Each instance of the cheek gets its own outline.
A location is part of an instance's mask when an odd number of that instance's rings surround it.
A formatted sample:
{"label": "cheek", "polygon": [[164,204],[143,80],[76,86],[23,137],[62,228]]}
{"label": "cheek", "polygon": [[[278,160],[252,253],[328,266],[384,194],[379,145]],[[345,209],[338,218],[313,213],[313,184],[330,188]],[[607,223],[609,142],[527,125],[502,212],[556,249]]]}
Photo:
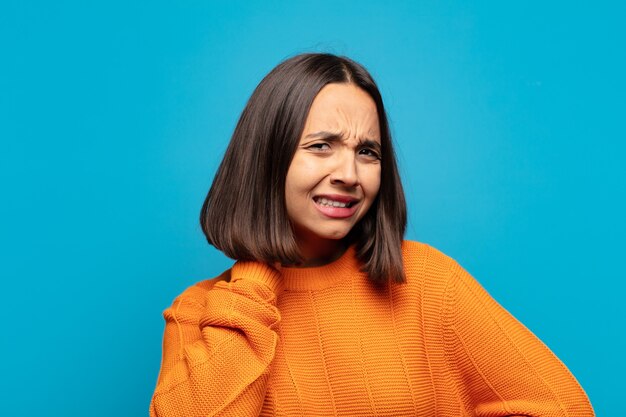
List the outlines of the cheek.
{"label": "cheek", "polygon": [[286,181],[285,188],[285,201],[288,212],[290,212],[294,209],[294,205],[296,205],[298,200],[297,197],[300,193],[298,185],[296,179],[292,175],[288,174]]}
{"label": "cheek", "polygon": [[361,185],[367,197],[373,200],[379,192],[381,180],[381,175],[380,168],[379,166],[374,169],[367,170],[362,177]]}
{"label": "cheek", "polygon": [[312,167],[300,158],[295,157],[288,171],[285,184],[285,197],[288,210],[293,209],[302,204],[303,197],[307,194],[311,187]]}
{"label": "cheek", "polygon": [[306,192],[314,187],[320,175],[321,169],[319,162],[306,158],[295,156],[288,171],[286,181],[286,188],[287,192],[298,193]]}

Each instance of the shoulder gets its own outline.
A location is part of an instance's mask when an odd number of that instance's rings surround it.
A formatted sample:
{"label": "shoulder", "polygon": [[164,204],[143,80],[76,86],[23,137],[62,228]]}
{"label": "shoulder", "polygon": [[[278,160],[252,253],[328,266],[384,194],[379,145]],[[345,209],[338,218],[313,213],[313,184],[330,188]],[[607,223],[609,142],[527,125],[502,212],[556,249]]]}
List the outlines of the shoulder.
{"label": "shoulder", "polygon": [[419,282],[423,285],[433,289],[437,288],[448,296],[459,296],[461,289],[466,289],[475,295],[484,296],[488,294],[479,281],[477,280],[454,259],[435,248],[427,244],[413,241],[403,241],[403,259],[406,277],[409,284]]}
{"label": "shoulder", "polygon": [[433,268],[447,270],[458,267],[458,263],[452,258],[432,246],[425,243],[415,241],[405,240],[402,245],[403,258],[405,269],[414,269],[415,267],[426,266]]}
{"label": "shoulder", "polygon": [[231,269],[228,269],[216,277],[200,281],[187,288],[180,294],[176,297],[175,301],[182,302],[180,301],[195,302],[201,304],[203,304],[207,294],[214,286],[217,282],[224,281],[229,282],[231,277]]}
{"label": "shoulder", "polygon": [[405,240],[402,245],[403,261],[406,277],[409,284],[413,281],[427,281],[431,285],[439,285],[444,286],[453,272],[461,268],[457,262],[452,258],[434,247],[425,243],[414,241]]}

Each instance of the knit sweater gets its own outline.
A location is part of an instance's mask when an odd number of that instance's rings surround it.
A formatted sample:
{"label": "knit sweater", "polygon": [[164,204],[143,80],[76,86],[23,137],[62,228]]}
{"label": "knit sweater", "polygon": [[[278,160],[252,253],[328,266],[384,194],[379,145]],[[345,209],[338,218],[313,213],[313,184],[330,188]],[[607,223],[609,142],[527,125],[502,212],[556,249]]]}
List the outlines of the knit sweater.
{"label": "knit sweater", "polygon": [[338,260],[322,267],[275,269],[262,263],[237,261],[231,269],[214,279],[200,282],[184,291],[164,313],[166,321],[161,369],[150,407],[150,417],[189,416],[508,416],[594,416],[591,405],[575,378],[544,344],[494,300],[463,268],[450,258],[428,245],[407,241],[402,246],[407,283],[376,287],[363,274],[352,247]]}

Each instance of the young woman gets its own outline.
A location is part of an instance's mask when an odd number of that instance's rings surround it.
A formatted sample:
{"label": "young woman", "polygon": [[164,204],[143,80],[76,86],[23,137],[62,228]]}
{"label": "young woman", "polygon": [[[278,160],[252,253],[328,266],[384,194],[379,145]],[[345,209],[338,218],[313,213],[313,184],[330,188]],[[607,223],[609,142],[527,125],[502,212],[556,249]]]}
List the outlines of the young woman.
{"label": "young woman", "polygon": [[406,207],[380,91],[365,68],[349,59],[326,54],[302,54],[281,63],[260,82],[243,112],[202,209],[201,224],[209,242],[236,261],[233,267],[212,280],[202,281],[181,294],[164,313],[166,321],[161,370],[150,408],[150,416],[410,416],[593,416],[587,396],[564,365],[535,336],[493,300],[477,282],[453,260],[426,244],[404,241]]}

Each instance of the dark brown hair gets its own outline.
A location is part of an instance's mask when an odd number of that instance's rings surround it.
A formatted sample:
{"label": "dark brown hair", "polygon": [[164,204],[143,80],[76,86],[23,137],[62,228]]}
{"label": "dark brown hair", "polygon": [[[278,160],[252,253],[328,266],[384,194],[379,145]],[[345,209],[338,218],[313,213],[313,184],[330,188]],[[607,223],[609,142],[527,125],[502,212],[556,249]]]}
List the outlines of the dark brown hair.
{"label": "dark brown hair", "polygon": [[356,246],[357,256],[363,264],[363,270],[373,282],[383,283],[390,279],[400,283],[404,281],[401,246],[406,226],[406,204],[393,149],[387,118],[379,89],[365,67],[347,58],[328,54],[301,54],[282,62],[263,79],[254,91],[242,113],[201,211],[200,222],[208,242],[233,259],[262,261],[268,263],[296,264],[302,261],[287,213],[285,201],[285,183],[288,169],[298,144],[313,100],[324,86],[331,83],[352,83],[367,92],[376,104],[381,132],[381,183],[378,195],[367,213],[346,238]]}

